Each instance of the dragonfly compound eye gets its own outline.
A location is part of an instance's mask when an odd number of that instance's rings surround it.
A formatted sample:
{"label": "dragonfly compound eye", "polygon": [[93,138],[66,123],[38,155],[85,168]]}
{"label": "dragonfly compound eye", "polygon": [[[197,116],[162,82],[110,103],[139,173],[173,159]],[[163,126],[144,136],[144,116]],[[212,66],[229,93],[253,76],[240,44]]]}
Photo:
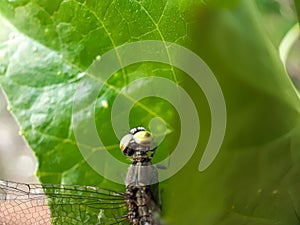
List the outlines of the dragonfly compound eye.
{"label": "dragonfly compound eye", "polygon": [[132,134],[128,134],[126,135],[121,139],[120,144],[120,148],[123,153],[123,154],[127,155],[128,148],[131,140],[132,140],[133,136]]}
{"label": "dragonfly compound eye", "polygon": [[153,139],[151,133],[147,131],[140,131],[138,132],[133,135],[133,139],[135,142],[136,143],[142,145],[148,145],[152,143],[153,141]]}

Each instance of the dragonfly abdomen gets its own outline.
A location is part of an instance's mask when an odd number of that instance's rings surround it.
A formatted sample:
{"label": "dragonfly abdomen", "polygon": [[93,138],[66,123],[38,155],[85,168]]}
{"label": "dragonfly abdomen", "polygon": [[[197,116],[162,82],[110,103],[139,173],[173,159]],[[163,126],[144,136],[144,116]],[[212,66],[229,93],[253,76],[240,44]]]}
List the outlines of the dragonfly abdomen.
{"label": "dragonfly abdomen", "polygon": [[139,187],[129,186],[125,189],[127,189],[127,200],[126,198],[127,206],[129,211],[128,214],[128,218],[131,223],[135,225],[142,225],[140,224],[149,225],[158,225],[160,224],[158,218],[157,218],[159,214],[160,209],[159,205],[156,201],[155,197],[154,197],[150,186]]}

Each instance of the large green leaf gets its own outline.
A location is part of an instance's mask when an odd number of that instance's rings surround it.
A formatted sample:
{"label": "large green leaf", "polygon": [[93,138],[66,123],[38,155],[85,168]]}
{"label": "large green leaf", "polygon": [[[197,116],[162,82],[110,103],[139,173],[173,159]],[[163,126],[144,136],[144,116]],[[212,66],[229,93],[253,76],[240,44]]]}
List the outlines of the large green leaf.
{"label": "large green leaf", "polygon": [[[37,156],[39,165],[37,174],[42,182],[53,183],[72,183],[101,186],[121,190],[123,187],[104,179],[91,169],[78,150],[80,143],[76,143],[71,122],[73,101],[76,85],[82,80],[82,74],[94,60],[98,56],[119,45],[140,40],[162,40],[184,45],[199,55],[213,71],[221,86],[226,101],[228,116],[226,137],[219,155],[207,170],[199,173],[198,166],[210,133],[210,111],[204,94],[192,79],[173,67],[163,64],[145,62],[127,67],[117,73],[104,83],[104,88],[99,95],[95,109],[97,129],[106,146],[113,155],[123,160],[118,148],[118,140],[113,132],[110,114],[114,99],[119,94],[130,97],[131,90],[121,89],[127,84],[141,77],[156,76],[166,77],[184,88],[196,103],[201,123],[201,134],[199,144],[194,155],[185,167],[167,181],[161,183],[163,216],[169,224],[258,224],[271,225],[275,224],[290,225],[299,224],[300,210],[299,180],[300,142],[299,114],[300,110],[299,97],[279,59],[278,52],[273,46],[261,24],[258,11],[253,1],[210,1],[203,3],[199,1],[55,1],[36,1],[32,0],[8,1],[2,0],[0,4],[1,13],[19,30],[11,32],[9,39],[1,44],[2,68],[1,84],[9,100],[11,110],[18,120],[24,136]],[[150,98],[139,101],[133,108],[129,120],[130,126],[147,125],[151,118],[159,116],[164,119],[170,132],[158,149],[155,160],[159,161],[171,152],[180,135],[178,121],[180,116],[168,102],[158,98]],[[136,90],[141,93],[151,85],[151,81],[136,86]],[[87,145],[93,159],[101,149]],[[82,113],[83,122],[90,115]]]}

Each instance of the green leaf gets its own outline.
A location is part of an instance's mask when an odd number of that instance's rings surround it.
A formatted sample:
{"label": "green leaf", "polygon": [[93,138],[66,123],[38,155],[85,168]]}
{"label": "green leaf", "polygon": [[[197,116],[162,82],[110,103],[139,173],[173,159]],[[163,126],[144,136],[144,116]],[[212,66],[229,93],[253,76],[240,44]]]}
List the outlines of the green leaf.
{"label": "green leaf", "polygon": [[[10,103],[10,108],[18,120],[24,136],[38,158],[39,166],[37,174],[42,182],[93,185],[119,190],[124,188],[101,177],[85,161],[78,149],[83,144],[76,142],[72,125],[72,110],[74,94],[83,74],[96,57],[122,44],[143,40],[158,40],[176,43],[189,48],[201,57],[214,73],[222,89],[227,109],[227,131],[221,151],[211,166],[203,172],[198,171],[199,164],[210,134],[211,119],[209,103],[197,83],[178,69],[165,64],[144,62],[129,66],[119,71],[108,80],[103,82],[104,86],[98,96],[95,109],[97,130],[109,152],[119,159],[125,161],[118,148],[118,139],[114,133],[112,125],[111,112],[114,101],[119,94],[130,97],[134,91],[141,93],[151,88],[151,81],[138,83],[133,90],[122,88],[139,78],[154,76],[164,77],[184,88],[196,104],[201,125],[200,141],[194,155],[182,169],[168,180],[161,183],[163,219],[170,224],[206,224],[293,225],[299,224],[300,211],[298,190],[299,186],[300,139],[299,116],[300,109],[299,96],[280,61],[278,53],[261,24],[258,10],[253,1],[215,1],[209,2],[189,1],[42,1],[27,0],[23,1],[0,1],[0,11],[18,30],[11,33],[8,39],[0,45],[1,64],[6,68],[2,71],[1,83]],[[154,161],[157,162],[168,156],[177,144],[180,135],[193,135],[193,130],[188,134],[180,134],[179,114],[172,105],[165,100],[154,97],[140,100],[134,105],[129,118],[129,126],[148,125],[151,118],[159,116],[165,120],[169,133],[159,147]],[[97,160],[97,152],[105,150],[96,146],[85,146],[90,152],[90,158]],[[89,130],[84,126],[91,115],[82,113],[82,128],[89,136]]]}

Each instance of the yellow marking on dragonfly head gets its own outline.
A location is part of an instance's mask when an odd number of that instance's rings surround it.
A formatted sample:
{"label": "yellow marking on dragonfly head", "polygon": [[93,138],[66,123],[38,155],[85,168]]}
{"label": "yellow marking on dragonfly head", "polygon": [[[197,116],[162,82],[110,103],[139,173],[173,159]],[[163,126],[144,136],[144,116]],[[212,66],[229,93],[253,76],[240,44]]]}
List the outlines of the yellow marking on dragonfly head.
{"label": "yellow marking on dragonfly head", "polygon": [[153,139],[151,133],[148,131],[140,131],[136,133],[133,136],[134,141],[138,144],[145,145],[149,144],[153,142]]}

